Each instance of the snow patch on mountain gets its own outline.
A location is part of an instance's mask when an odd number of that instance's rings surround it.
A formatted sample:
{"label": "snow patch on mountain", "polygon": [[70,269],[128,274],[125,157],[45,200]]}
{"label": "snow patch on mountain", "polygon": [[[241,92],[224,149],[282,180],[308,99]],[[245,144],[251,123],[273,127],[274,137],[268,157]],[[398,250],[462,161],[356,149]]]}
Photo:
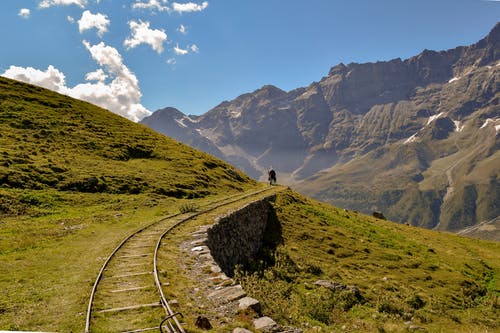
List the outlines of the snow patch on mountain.
{"label": "snow patch on mountain", "polygon": [[414,134],[407,139],[405,140],[403,144],[407,144],[417,141],[417,134],[419,133],[416,133]]}
{"label": "snow patch on mountain", "polygon": [[490,124],[498,122],[500,119],[495,119],[490,118],[486,119],[482,126],[479,128],[481,129],[485,128]]}
{"label": "snow patch on mountain", "polygon": [[199,123],[201,119],[199,116],[197,119],[194,119],[189,116],[185,116],[183,119],[190,122],[194,124],[197,123]]}
{"label": "snow patch on mountain", "polygon": [[461,125],[461,122],[459,121],[453,121],[453,122],[455,125],[455,132],[460,132],[464,129],[465,125]]}
{"label": "snow patch on mountain", "polygon": [[242,114],[241,111],[231,111],[230,114],[231,118],[240,118]]}
{"label": "snow patch on mountain", "polygon": [[184,118],[180,118],[182,119],[174,119],[177,124],[180,124],[178,125],[184,128],[187,128],[188,126],[184,124]]}
{"label": "snow patch on mountain", "polygon": [[434,115],[430,117],[429,118],[426,125],[429,125],[430,124],[435,120],[442,117],[444,114],[444,112],[442,112],[436,115]]}

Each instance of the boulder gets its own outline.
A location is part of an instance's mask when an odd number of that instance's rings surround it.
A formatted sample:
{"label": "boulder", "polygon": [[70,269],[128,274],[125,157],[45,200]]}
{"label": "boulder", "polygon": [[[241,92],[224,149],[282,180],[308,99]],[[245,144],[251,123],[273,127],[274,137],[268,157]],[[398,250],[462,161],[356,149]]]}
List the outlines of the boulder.
{"label": "boulder", "polygon": [[252,333],[252,331],[242,328],[236,328],[231,332],[234,333]]}
{"label": "boulder", "polygon": [[195,322],[195,326],[199,328],[204,330],[208,330],[212,329],[212,326],[210,322],[207,317],[198,316]]}
{"label": "boulder", "polygon": [[261,306],[259,301],[253,298],[249,297],[245,297],[239,300],[239,309],[242,310],[246,310],[250,309],[254,311],[256,313],[260,315],[261,315]]}
{"label": "boulder", "polygon": [[237,285],[233,286],[227,287],[214,291],[207,296],[211,299],[220,301],[224,303],[226,303],[240,299],[246,296],[246,292],[242,289],[241,285]]}
{"label": "boulder", "polygon": [[372,216],[379,219],[386,220],[386,219],[383,213],[381,212],[374,211],[372,214]]}
{"label": "boulder", "polygon": [[255,329],[260,330],[271,330],[272,328],[277,326],[277,324],[274,320],[269,317],[267,317],[265,316],[254,320],[253,323]]}

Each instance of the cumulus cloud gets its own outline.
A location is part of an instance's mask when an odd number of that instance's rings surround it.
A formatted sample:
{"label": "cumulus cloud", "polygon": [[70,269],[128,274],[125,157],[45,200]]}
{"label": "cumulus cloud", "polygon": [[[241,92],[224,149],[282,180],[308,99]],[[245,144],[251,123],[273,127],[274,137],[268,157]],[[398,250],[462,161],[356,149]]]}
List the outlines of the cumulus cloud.
{"label": "cumulus cloud", "polygon": [[201,5],[191,2],[181,4],[181,3],[174,2],[172,5],[172,9],[177,12],[181,13],[188,12],[202,11],[208,7],[208,2],[206,1],[201,4]]}
{"label": "cumulus cloud", "polygon": [[88,4],[88,0],[43,0],[39,2],[39,7],[42,8],[48,8],[53,6],[66,5],[73,5],[71,4],[77,5],[82,8],[83,8]]}
{"label": "cumulus cloud", "polygon": [[1,76],[33,84],[55,91],[62,93],[67,93],[66,89],[65,76],[62,72],[50,65],[45,72],[31,67],[20,67],[11,65]]}
{"label": "cumulus cloud", "polygon": [[75,20],[72,16],[68,15],[67,18],[68,22],[72,24],[75,23]]}
{"label": "cumulus cloud", "polygon": [[78,21],[80,34],[87,30],[96,28],[100,37],[107,31],[107,27],[109,26],[110,22],[107,15],[104,15],[99,13],[93,14],[88,10],[84,11],[80,20]]}
{"label": "cumulus cloud", "polygon": [[141,44],[147,44],[151,46],[156,52],[161,53],[163,52],[163,42],[167,40],[167,35],[164,30],[152,29],[149,28],[150,24],[149,22],[135,21],[130,21],[129,24],[132,36],[124,41],[124,46],[129,49],[134,48]]}
{"label": "cumulus cloud", "polygon": [[121,56],[117,49],[106,45],[104,42],[94,45],[92,45],[84,39],[83,44],[91,54],[92,58],[101,66],[104,66],[109,72],[114,73],[118,73],[125,72],[124,67],[123,61]]}
{"label": "cumulus cloud", "polygon": [[139,102],[142,96],[137,78],[123,63],[122,57],[116,49],[107,45],[102,42],[95,45],[90,45],[86,40],[83,43],[93,58],[102,68],[87,74],[86,81],[98,81],[79,84],[72,88],[66,86],[65,75],[60,71],[51,65],[44,71],[28,67],[27,68],[12,66],[1,76],[3,76],[34,84],[80,99],[93,103],[125,117],[133,121],[138,121],[152,113]]}
{"label": "cumulus cloud", "polygon": [[169,7],[165,5],[169,2],[166,0],[162,0],[161,2],[158,0],[150,0],[147,2],[142,2],[137,0],[132,6],[132,9],[145,9],[161,11],[169,11]]}
{"label": "cumulus cloud", "polygon": [[25,8],[21,8],[18,14],[18,16],[19,16],[26,19],[30,17],[30,9]]}
{"label": "cumulus cloud", "polygon": [[88,81],[93,81],[104,82],[108,77],[105,73],[103,69],[98,69],[98,70],[86,74],[85,79]]}
{"label": "cumulus cloud", "polygon": [[175,65],[176,63],[176,59],[174,58],[170,58],[166,60],[167,64],[171,65]]}
{"label": "cumulus cloud", "polygon": [[137,121],[152,113],[139,103],[142,96],[137,78],[123,63],[122,57],[116,49],[106,45],[102,42],[96,45],[91,45],[85,40],[84,44],[91,54],[92,58],[109,73],[113,80],[107,84],[103,82],[80,84],[71,89],[73,96],[95,103],[134,121]]}

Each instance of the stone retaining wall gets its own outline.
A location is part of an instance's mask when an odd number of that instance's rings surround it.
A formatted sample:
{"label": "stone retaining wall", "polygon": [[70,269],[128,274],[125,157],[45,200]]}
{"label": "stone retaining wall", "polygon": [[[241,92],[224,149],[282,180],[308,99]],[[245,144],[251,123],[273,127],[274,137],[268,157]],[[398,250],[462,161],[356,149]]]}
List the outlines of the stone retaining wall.
{"label": "stone retaining wall", "polygon": [[211,255],[225,274],[229,276],[234,276],[234,267],[237,265],[246,265],[254,258],[262,246],[264,234],[271,214],[273,209],[270,202],[275,201],[275,195],[273,195],[251,203],[239,209],[217,219],[214,224],[207,231],[207,239],[206,243],[210,250]]}
{"label": "stone retaining wall", "polygon": [[[235,265],[245,265],[254,259],[263,245],[272,247],[274,238],[279,240],[281,236],[281,229],[271,202],[275,201],[275,194],[248,204],[216,219],[212,225],[200,226],[198,230],[191,234],[194,239],[183,243],[182,247],[190,254],[192,259],[191,270],[198,275],[198,281],[205,281],[195,291],[205,295],[210,302],[211,310],[215,311],[219,317],[223,314],[235,317],[242,311],[254,318],[253,326],[258,332],[273,333],[281,332],[286,333],[303,333],[300,329],[281,326],[269,317],[262,316],[260,301],[247,296],[245,290],[232,279],[227,276],[233,276]],[[236,328],[231,333],[252,333],[248,329]],[[209,320],[218,321],[213,316]]]}

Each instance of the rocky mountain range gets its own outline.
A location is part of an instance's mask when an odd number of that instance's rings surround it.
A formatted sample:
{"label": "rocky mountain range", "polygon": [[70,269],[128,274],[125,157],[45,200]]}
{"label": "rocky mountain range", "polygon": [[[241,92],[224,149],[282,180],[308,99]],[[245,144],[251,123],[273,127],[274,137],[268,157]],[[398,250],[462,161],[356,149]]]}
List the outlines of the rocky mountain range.
{"label": "rocky mountain range", "polygon": [[160,109],[141,122],[160,132],[228,161],[255,178],[262,178],[270,166],[277,170],[279,182],[289,184],[301,192],[339,206],[364,212],[382,211],[388,219],[423,227],[454,231],[496,219],[500,211],[500,105],[500,22],[487,36],[472,46],[462,46],[446,51],[425,51],[411,58],[372,63],[339,65],[332,68],[326,76],[308,86],[287,92],[273,86],[267,86],[222,103],[201,116],[188,116],[173,108]]}

